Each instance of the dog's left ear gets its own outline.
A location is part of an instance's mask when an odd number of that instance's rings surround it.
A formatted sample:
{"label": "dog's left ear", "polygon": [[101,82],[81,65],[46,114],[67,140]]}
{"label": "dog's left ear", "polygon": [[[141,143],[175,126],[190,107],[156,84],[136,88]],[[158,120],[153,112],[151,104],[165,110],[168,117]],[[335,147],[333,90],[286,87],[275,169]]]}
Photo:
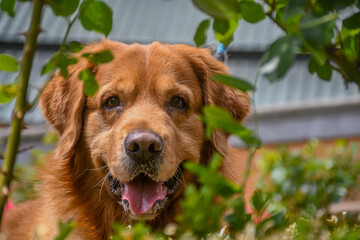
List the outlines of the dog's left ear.
{"label": "dog's left ear", "polygon": [[[207,106],[207,104],[220,106],[229,112],[233,117],[239,121],[242,121],[246,118],[250,111],[250,100],[248,95],[236,89],[224,85],[212,80],[211,77],[218,74],[229,75],[227,67],[221,62],[215,59],[211,54],[209,49],[203,49],[182,45],[176,45],[175,48],[181,51],[183,55],[187,58],[190,63],[200,82],[202,88],[203,98],[203,104]],[[225,156],[228,153],[227,142],[228,135],[219,130],[215,130],[212,137],[211,141],[213,148]]]}

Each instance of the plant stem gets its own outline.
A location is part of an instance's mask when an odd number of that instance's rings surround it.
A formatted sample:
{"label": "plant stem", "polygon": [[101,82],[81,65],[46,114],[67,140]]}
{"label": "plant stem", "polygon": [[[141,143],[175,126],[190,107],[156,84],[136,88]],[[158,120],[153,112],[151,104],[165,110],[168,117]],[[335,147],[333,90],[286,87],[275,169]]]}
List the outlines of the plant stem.
{"label": "plant stem", "polygon": [[61,44],[58,56],[55,60],[54,62],[54,66],[48,75],[48,76],[45,82],[41,88],[38,92],[34,99],[28,107],[28,110],[30,110],[34,108],[38,102],[42,93],[47,86],[48,84],[54,76],[56,68],[57,64],[58,65],[61,55],[64,54],[66,45],[66,42],[71,29],[76,20],[78,19],[79,13],[73,18],[73,20],[72,21],[68,23],[68,26],[65,35]]}
{"label": "plant stem", "polygon": [[20,140],[20,136],[23,119],[27,109],[27,95],[28,85],[34,54],[36,47],[37,37],[40,31],[40,21],[42,13],[44,1],[42,0],[33,0],[33,6],[31,22],[23,50],[23,57],[20,69],[20,73],[17,81],[18,83],[18,90],[16,96],[16,101],[13,113],[13,119],[10,128],[10,132],[7,143],[4,160],[2,167],[0,178],[0,224],[1,221],[5,205],[8,199],[10,186],[13,175],[13,171]]}

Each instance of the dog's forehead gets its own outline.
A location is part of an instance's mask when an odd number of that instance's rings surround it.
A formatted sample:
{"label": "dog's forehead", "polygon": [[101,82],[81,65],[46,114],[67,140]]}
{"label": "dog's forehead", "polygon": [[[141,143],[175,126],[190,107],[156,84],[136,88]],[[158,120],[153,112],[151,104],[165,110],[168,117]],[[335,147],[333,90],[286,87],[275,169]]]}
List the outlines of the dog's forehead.
{"label": "dog's forehead", "polygon": [[119,49],[110,49],[114,55],[114,59],[110,62],[99,66],[96,70],[96,78],[100,86],[111,85],[116,88],[126,89],[126,91],[133,91],[137,88],[144,89],[151,89],[159,93],[183,86],[187,86],[195,91],[200,90],[200,84],[189,62],[169,45],[165,45],[158,43],[154,43],[150,45],[138,45],[140,44],[128,45]]}

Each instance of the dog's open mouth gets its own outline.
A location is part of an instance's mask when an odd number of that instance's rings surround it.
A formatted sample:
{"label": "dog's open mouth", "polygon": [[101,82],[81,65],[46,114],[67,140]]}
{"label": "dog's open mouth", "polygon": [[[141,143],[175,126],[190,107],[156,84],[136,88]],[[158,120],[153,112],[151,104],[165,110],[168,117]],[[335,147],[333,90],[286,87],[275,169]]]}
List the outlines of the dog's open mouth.
{"label": "dog's open mouth", "polygon": [[183,164],[180,164],[174,176],[165,182],[157,182],[153,180],[145,174],[142,173],[135,177],[132,181],[125,183],[120,182],[108,173],[108,179],[110,183],[110,189],[114,195],[118,197],[118,203],[121,204],[127,213],[129,210],[134,219],[140,219],[150,217],[156,214],[161,209],[165,207],[166,203],[177,190],[182,180],[183,172]]}

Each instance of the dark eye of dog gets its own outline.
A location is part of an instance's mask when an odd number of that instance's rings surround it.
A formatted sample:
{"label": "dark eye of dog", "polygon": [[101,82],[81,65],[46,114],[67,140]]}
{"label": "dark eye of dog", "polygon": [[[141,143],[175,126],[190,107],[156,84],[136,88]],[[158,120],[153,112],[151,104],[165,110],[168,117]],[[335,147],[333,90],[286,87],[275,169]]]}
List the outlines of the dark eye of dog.
{"label": "dark eye of dog", "polygon": [[116,97],[110,97],[106,102],[105,104],[106,108],[111,109],[112,109],[116,107],[120,106],[120,100]]}
{"label": "dark eye of dog", "polygon": [[176,96],[178,97],[173,97],[171,101],[171,106],[179,109],[183,109],[186,106],[185,101],[183,98]]}

